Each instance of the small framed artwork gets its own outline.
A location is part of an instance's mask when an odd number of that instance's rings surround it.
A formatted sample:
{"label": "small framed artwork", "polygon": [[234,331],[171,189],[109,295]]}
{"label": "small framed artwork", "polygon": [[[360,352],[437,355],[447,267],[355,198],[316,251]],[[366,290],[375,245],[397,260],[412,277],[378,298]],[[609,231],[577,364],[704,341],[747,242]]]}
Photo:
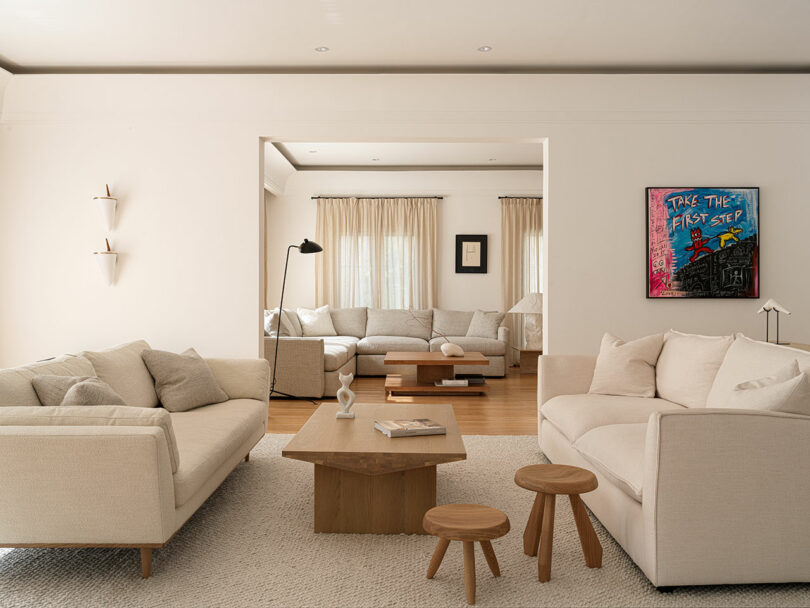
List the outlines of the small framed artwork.
{"label": "small framed artwork", "polygon": [[487,235],[456,235],[456,273],[487,273]]}
{"label": "small framed artwork", "polygon": [[682,298],[758,298],[760,257],[759,242],[759,188],[753,187],[647,187],[646,192],[647,236],[647,298],[661,299]]}

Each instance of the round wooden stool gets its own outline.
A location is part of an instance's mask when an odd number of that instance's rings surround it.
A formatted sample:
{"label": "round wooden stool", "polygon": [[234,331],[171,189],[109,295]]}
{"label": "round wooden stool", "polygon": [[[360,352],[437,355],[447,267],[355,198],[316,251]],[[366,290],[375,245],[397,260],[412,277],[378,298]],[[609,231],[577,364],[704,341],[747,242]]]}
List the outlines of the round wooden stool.
{"label": "round wooden stool", "polygon": [[523,537],[524,553],[531,556],[538,555],[538,579],[542,582],[550,581],[556,495],[568,494],[586,563],[589,568],[600,568],[602,564],[602,549],[579,494],[589,492],[597,488],[598,482],[593,472],[574,466],[549,464],[540,464],[523,467],[515,473],[515,483],[523,488],[537,492]]}
{"label": "round wooden stool", "polygon": [[498,563],[490,541],[506,534],[510,529],[510,522],[505,513],[490,507],[472,504],[451,504],[434,507],[426,512],[423,519],[423,526],[426,532],[438,537],[439,541],[432,558],[427,573],[427,579],[433,578],[441,563],[451,540],[463,541],[463,552],[466,596],[468,604],[475,604],[475,571],[474,542],[479,542],[490,569],[495,577],[500,576]]}

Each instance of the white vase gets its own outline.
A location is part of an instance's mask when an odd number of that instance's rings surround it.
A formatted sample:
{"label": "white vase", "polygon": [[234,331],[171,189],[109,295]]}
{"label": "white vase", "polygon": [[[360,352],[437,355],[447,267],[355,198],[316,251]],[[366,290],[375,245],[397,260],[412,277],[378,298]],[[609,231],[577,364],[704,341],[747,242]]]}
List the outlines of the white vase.
{"label": "white vase", "polygon": [[337,399],[340,405],[341,409],[336,415],[336,418],[347,418],[352,419],[355,417],[355,413],[349,411],[356,398],[355,394],[349,387],[352,382],[354,377],[350,372],[349,374],[339,374],[339,379],[342,386],[337,392]]}
{"label": "white vase", "polygon": [[107,231],[111,231],[114,227],[117,204],[117,199],[113,197],[107,197],[103,196],[101,197],[94,197],[94,199],[97,203],[102,219],[104,226]]}
{"label": "white vase", "polygon": [[117,262],[117,252],[111,252],[103,251],[101,252],[94,252],[103,279],[107,285],[112,285],[114,281]]}
{"label": "white vase", "polygon": [[441,351],[445,356],[450,357],[464,357],[464,351],[461,346],[450,342],[446,342],[441,345]]}

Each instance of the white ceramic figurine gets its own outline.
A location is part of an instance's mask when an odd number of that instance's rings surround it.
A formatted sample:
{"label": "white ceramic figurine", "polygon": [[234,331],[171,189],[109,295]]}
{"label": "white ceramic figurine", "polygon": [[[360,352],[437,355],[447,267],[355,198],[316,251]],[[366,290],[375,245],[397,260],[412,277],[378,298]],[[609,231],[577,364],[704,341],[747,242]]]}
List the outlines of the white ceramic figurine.
{"label": "white ceramic figurine", "polygon": [[339,374],[339,379],[342,385],[340,389],[337,392],[337,398],[340,405],[341,409],[336,415],[336,418],[354,418],[355,414],[349,411],[356,398],[355,394],[349,387],[352,382],[354,377],[350,372],[349,374]]}

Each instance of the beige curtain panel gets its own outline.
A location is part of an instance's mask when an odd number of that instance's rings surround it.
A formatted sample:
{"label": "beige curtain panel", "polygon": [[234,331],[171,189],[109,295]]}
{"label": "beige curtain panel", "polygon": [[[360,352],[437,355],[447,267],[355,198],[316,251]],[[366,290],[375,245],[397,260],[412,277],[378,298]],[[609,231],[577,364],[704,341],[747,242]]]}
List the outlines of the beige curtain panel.
{"label": "beige curtain panel", "polygon": [[[502,296],[503,310],[507,311],[526,295],[535,292],[542,292],[542,198],[501,198],[501,248]],[[507,315],[505,323],[510,329],[510,346],[520,349],[523,345],[523,315]],[[511,348],[508,356],[514,355]]]}
{"label": "beige curtain panel", "polygon": [[334,307],[366,306],[380,308],[429,308],[436,305],[437,289],[436,259],[437,241],[437,198],[320,198],[317,203],[316,241],[325,249],[316,259],[316,300],[318,307],[327,304]]}

